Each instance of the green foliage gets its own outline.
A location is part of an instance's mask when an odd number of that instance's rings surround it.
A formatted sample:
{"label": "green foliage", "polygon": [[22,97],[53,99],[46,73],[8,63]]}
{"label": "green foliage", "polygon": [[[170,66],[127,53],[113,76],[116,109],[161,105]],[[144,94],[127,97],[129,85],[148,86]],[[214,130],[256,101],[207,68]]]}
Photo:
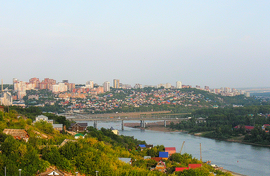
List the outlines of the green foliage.
{"label": "green foliage", "polygon": [[7,175],[18,175],[18,169],[22,169],[22,175],[27,175],[31,176],[36,174],[37,170],[44,171],[47,166],[48,168],[48,162],[39,159],[38,152],[37,150],[33,148],[33,146],[29,144],[22,141],[15,140],[13,137],[9,136],[4,141],[1,145],[0,150],[1,148],[2,152],[0,155],[0,173],[3,173],[3,166],[6,166],[7,170]]}
{"label": "green foliage", "polygon": [[135,149],[137,145],[142,144],[146,144],[146,142],[135,139],[134,138],[134,137],[120,135],[116,135],[109,129],[101,128],[101,130],[98,130],[93,127],[89,127],[87,128],[88,132],[88,137],[93,137],[99,140],[99,141],[103,141],[111,144],[115,147],[119,146],[130,150]]}
{"label": "green foliage", "polygon": [[38,128],[40,130],[47,134],[53,134],[54,130],[52,124],[50,123],[48,123],[45,121],[40,120],[42,121],[35,122],[34,126]]}
{"label": "green foliage", "polygon": [[58,124],[62,124],[67,127],[65,128],[68,129],[70,127],[71,123],[71,121],[67,120],[65,116],[60,116],[50,113],[44,113],[43,115],[47,116],[49,120],[50,119],[53,119],[54,121],[54,123]]}
{"label": "green foliage", "polygon": [[[227,139],[236,136],[245,135],[246,131],[244,128],[245,125],[251,125],[249,126],[257,125],[261,126],[264,124],[270,124],[270,118],[265,115],[270,113],[270,106],[265,106],[259,105],[261,106],[251,106],[235,108],[229,107],[231,108],[206,109],[202,109],[195,111],[191,114],[192,118],[187,121],[183,121],[176,124],[172,123],[168,126],[173,129],[187,130],[191,133],[202,132],[206,132],[203,137],[207,137],[219,139]],[[266,144],[268,140],[267,135],[260,131],[257,135],[251,137],[248,135],[246,135],[245,140],[251,142],[263,143]],[[205,122],[200,122],[196,119],[199,117],[205,117]],[[243,128],[236,129],[232,129],[239,124]]]}

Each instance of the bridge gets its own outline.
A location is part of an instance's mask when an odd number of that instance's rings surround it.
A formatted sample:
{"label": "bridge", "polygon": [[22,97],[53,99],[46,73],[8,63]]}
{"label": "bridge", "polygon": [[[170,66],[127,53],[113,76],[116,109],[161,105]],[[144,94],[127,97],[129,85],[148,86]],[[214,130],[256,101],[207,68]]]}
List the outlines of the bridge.
{"label": "bridge", "polygon": [[159,111],[157,112],[146,112],[120,113],[100,114],[65,114],[65,115],[68,120],[77,121],[94,121],[94,127],[97,128],[98,121],[122,121],[122,130],[124,130],[124,121],[140,121],[140,125],[141,129],[146,127],[146,122],[144,121],[163,121],[166,128],[167,124],[173,121],[178,122],[185,120],[187,120],[187,118],[182,118],[178,117],[187,114],[188,113],[174,114],[167,114],[171,111]]}

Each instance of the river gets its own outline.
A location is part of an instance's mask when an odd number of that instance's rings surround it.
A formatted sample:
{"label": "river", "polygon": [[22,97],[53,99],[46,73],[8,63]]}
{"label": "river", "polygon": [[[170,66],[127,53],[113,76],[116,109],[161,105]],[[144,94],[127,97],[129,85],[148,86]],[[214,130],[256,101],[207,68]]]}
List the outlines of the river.
{"label": "river", "polygon": [[[157,131],[143,130],[132,128],[125,127],[124,131],[120,130],[121,128],[121,121],[107,122],[101,121],[103,122],[98,122],[98,128],[105,127],[103,128],[108,128],[112,127],[119,130],[119,134],[127,136],[133,136],[137,139],[146,141],[146,143],[156,145],[163,145],[166,147],[176,147],[177,152],[181,152],[180,151],[183,141],[185,141],[185,143],[181,153],[187,153],[192,154],[192,156],[198,159],[200,158],[200,144],[201,142],[202,158],[204,162],[210,160],[212,164],[216,164],[228,170],[238,173],[250,176],[255,176],[270,175],[270,148],[262,147],[230,142],[222,141],[195,136],[184,133],[178,132],[161,132]],[[78,123],[87,122],[89,126],[93,126],[93,121],[81,121]],[[128,122],[135,123],[139,121],[130,121]]]}

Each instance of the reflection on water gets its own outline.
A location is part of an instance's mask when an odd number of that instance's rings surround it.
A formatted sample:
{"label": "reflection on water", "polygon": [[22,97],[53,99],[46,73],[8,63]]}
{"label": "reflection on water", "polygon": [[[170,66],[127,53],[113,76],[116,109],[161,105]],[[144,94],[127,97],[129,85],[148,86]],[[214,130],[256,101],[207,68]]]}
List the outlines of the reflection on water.
{"label": "reflection on water", "polygon": [[[132,136],[137,139],[146,141],[148,144],[159,145],[163,145],[167,147],[176,147],[177,152],[181,152],[180,151],[183,141],[185,142],[182,153],[187,153],[192,154],[193,157],[200,158],[200,142],[202,147],[202,155],[203,161],[209,160],[213,163],[223,167],[228,170],[247,175],[253,176],[270,175],[270,148],[268,148],[243,144],[216,140],[190,135],[185,133],[175,132],[161,132],[137,129],[125,127],[125,131],[121,131],[121,121],[113,122],[98,122],[98,128],[105,127],[103,128],[108,128],[112,127],[119,130],[121,135]],[[93,126],[93,122],[89,121],[88,124],[89,126]],[[128,121],[131,123],[138,123],[138,121]]]}

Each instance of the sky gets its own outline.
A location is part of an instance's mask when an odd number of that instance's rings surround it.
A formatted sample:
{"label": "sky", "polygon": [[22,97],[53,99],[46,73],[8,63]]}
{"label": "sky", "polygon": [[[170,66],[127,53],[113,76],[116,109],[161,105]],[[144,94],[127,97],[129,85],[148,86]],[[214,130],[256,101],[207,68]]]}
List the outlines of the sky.
{"label": "sky", "polygon": [[252,0],[152,0],[106,1],[100,0],[96,1],[68,0],[25,1],[0,0],[0,66],[1,71],[0,78],[6,83],[12,83],[12,79],[16,78],[22,81],[29,81],[33,76],[40,79],[51,78],[59,82],[67,79],[70,83],[83,84],[90,79],[99,84],[108,81],[112,84],[113,79],[120,79],[120,83],[133,85],[137,83],[145,85],[156,85],[162,83],[170,83],[175,86],[176,81],[181,81],[185,85],[191,85],[210,86],[210,88],[228,87],[234,88],[251,87],[270,87],[269,77],[270,73],[269,67],[270,61],[270,0]]}

